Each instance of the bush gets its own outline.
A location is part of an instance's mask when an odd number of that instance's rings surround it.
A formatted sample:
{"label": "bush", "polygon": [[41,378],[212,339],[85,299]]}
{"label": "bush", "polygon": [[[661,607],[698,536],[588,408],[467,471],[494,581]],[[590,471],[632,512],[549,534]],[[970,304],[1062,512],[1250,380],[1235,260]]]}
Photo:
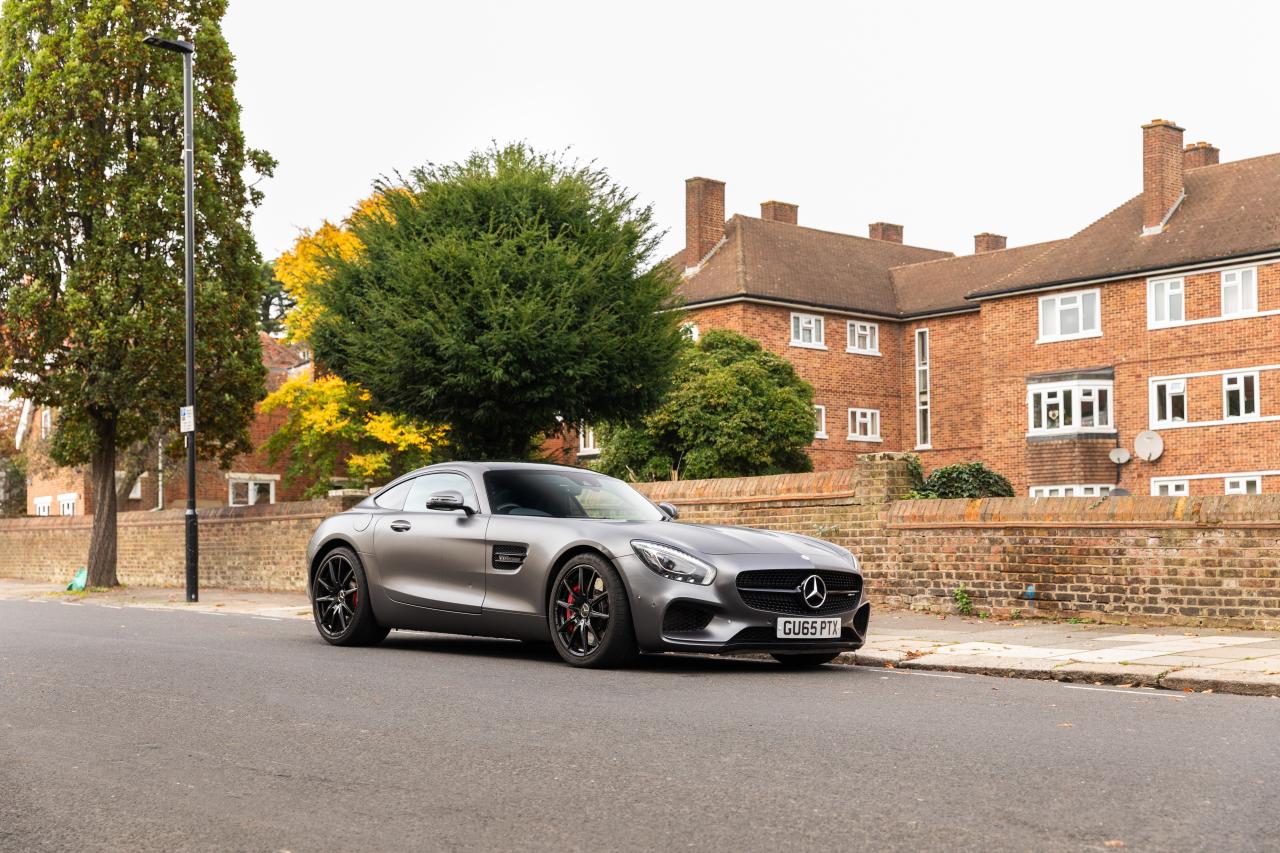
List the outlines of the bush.
{"label": "bush", "polygon": [[917,459],[910,468],[915,487],[906,497],[910,499],[939,499],[999,497],[1013,497],[1014,493],[1010,482],[1007,478],[978,462],[955,464],[936,469],[925,478]]}

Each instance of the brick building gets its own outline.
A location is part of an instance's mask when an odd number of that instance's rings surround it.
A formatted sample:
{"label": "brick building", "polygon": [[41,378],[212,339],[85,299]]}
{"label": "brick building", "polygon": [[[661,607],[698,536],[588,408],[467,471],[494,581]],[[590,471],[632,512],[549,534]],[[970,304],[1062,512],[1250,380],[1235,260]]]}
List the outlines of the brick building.
{"label": "brick building", "polygon": [[[257,504],[302,499],[307,483],[283,483],[284,460],[273,466],[261,446],[282,425],[287,413],[279,411],[269,414],[258,413],[250,427],[250,439],[255,451],[237,456],[228,470],[220,468],[216,462],[200,460],[197,464],[197,505],[202,507]],[[48,460],[42,444],[52,434],[58,416],[54,409],[27,405],[24,410],[17,440],[25,446],[28,459],[27,508],[28,515],[92,515],[93,495],[90,469],[58,467]],[[131,490],[118,507],[120,512],[181,507],[186,505],[185,461],[180,460],[163,463],[157,447],[156,462],[132,484]],[[265,334],[260,334],[264,364],[268,370],[264,388],[268,393],[279,387],[287,378],[308,363],[305,355]]]}
{"label": "brick building", "polygon": [[[789,360],[815,389],[816,431],[810,452],[818,471],[851,466],[855,455],[873,450],[918,451],[927,470],[958,461],[981,460],[1010,477],[1019,494],[1089,496],[1122,487],[1136,494],[1199,494],[1280,491],[1280,154],[1220,164],[1218,150],[1206,142],[1183,146],[1183,128],[1159,119],[1142,127],[1143,191],[1070,238],[1010,249],[1000,234],[976,234],[974,255],[960,256],[905,244],[902,225],[873,223],[866,238],[799,226],[796,205],[766,201],[758,218],[736,214],[725,220],[724,183],[701,177],[686,181],[686,248],[671,260],[684,271],[682,294],[692,334],[717,326],[746,333]],[[1159,459],[1113,463],[1108,455],[1116,446],[1132,450],[1139,432],[1158,432],[1165,448]]]}

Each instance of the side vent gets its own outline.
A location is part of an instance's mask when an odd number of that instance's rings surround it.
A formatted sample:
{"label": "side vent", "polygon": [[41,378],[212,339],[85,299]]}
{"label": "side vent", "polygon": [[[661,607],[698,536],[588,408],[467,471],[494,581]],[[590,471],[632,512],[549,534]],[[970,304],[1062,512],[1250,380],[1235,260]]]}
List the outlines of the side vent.
{"label": "side vent", "polygon": [[492,551],[492,567],[497,570],[512,571],[520,568],[527,555],[527,546],[522,544],[494,544]]}

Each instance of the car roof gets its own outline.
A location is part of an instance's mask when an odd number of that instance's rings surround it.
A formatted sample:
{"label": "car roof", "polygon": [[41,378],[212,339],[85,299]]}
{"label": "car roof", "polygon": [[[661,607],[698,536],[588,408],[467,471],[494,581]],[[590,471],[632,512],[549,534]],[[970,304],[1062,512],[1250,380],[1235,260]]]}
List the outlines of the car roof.
{"label": "car roof", "polygon": [[509,461],[457,461],[437,463],[418,469],[404,476],[414,476],[424,473],[443,470],[460,470],[478,473],[490,471],[523,470],[558,472],[585,472],[589,470],[579,467],[559,464]]}

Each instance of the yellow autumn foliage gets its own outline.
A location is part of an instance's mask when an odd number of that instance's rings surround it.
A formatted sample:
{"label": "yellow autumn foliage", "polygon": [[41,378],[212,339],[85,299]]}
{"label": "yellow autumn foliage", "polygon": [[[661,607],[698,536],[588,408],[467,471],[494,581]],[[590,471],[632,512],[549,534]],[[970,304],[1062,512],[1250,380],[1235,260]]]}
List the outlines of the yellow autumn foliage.
{"label": "yellow autumn foliage", "polygon": [[289,380],[259,403],[264,414],[283,409],[287,414],[282,427],[268,439],[266,447],[273,459],[288,456],[288,477],[305,477],[313,482],[311,494],[322,494],[345,463],[347,476],[361,485],[380,482],[405,471],[429,463],[435,450],[445,443],[447,428],[419,423],[405,416],[374,410],[368,390],[330,374],[317,378],[309,371]]}

